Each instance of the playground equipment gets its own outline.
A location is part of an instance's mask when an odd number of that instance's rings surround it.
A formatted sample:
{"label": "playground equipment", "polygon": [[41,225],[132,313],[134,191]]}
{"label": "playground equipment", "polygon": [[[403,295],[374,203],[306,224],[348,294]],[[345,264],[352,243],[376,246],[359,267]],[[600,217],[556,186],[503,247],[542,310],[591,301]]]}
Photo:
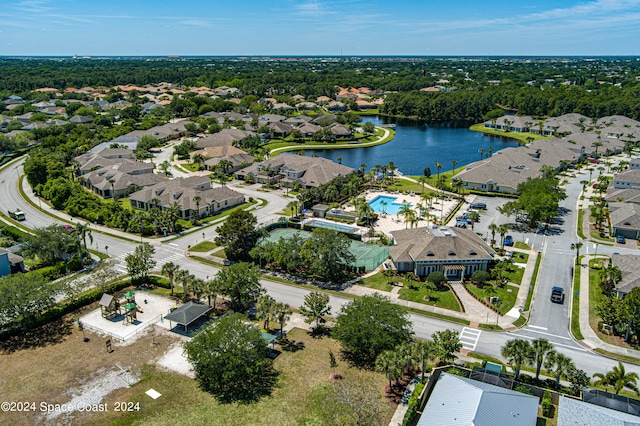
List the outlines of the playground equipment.
{"label": "playground equipment", "polygon": [[120,299],[119,300],[112,296],[104,293],[100,301],[101,311],[103,317],[110,320],[114,319],[118,315],[124,315],[124,324],[130,324],[136,321],[138,312],[143,313],[142,309],[137,304],[135,300],[135,294],[133,291],[124,292],[124,298]]}

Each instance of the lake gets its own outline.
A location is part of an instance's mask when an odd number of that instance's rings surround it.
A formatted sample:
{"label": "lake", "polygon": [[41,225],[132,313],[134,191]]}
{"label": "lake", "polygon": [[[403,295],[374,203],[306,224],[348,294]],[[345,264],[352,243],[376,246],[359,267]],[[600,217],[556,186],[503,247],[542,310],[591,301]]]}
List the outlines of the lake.
{"label": "lake", "polygon": [[305,150],[305,155],[312,155],[316,152],[319,156],[336,161],[338,157],[342,157],[342,164],[358,169],[362,163],[367,164],[367,170],[376,165],[384,165],[391,161],[395,164],[399,171],[406,175],[422,175],[425,167],[430,167],[432,174],[438,173],[434,163],[441,162],[443,172],[452,169],[452,160],[456,161],[458,167],[480,160],[479,149],[493,147],[495,152],[504,148],[517,146],[517,142],[512,139],[489,135],[468,130],[470,123],[466,123],[458,125],[451,123],[429,125],[425,123],[411,120],[369,116],[363,118],[363,122],[372,122],[378,126],[385,124],[395,124],[396,135],[392,141],[381,145],[365,148],[326,150]]}

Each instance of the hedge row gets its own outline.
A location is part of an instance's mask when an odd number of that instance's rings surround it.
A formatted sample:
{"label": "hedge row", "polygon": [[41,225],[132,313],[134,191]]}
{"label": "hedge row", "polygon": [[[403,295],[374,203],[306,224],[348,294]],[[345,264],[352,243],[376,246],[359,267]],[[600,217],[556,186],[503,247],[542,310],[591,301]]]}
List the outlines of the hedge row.
{"label": "hedge row", "polygon": [[407,426],[412,425],[418,409],[420,402],[420,396],[425,386],[425,383],[421,382],[416,385],[414,390],[411,396],[408,401],[408,407],[402,425]]}
{"label": "hedge row", "polygon": [[552,404],[551,395],[549,391],[545,391],[543,395],[542,402],[542,412],[543,416],[549,418],[551,415],[551,410]]}

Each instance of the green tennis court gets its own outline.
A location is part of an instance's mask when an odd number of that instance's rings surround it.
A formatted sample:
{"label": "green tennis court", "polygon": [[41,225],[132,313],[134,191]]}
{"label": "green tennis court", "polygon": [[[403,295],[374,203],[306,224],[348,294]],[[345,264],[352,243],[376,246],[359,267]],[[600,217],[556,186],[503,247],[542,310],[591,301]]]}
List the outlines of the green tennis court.
{"label": "green tennis court", "polygon": [[[349,250],[355,257],[354,267],[364,267],[365,271],[371,271],[380,265],[389,256],[389,252],[386,247],[377,245],[364,243],[359,241],[352,240]],[[281,237],[288,238],[295,234],[299,235],[302,239],[307,239],[311,236],[311,232],[290,228],[279,228],[271,231],[265,239],[266,241],[277,242]]]}

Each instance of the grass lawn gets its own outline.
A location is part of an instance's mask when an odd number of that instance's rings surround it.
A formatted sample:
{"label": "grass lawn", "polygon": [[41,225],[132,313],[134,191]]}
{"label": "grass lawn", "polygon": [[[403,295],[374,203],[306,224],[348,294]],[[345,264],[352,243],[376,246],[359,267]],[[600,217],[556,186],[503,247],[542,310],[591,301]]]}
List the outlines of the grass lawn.
{"label": "grass lawn", "polygon": [[[428,290],[421,286],[416,290],[409,289],[408,286],[399,290],[399,299],[411,301],[427,305],[434,306],[458,312],[461,311],[460,305],[450,289],[446,288],[443,290]],[[430,300],[426,301],[424,297],[428,295],[430,296]]]}
{"label": "grass lawn", "polygon": [[[580,283],[581,269],[578,265],[574,268],[573,291],[572,305],[571,320],[571,331],[574,337],[579,340],[583,340],[584,338],[580,328],[579,319],[580,290]],[[582,258],[580,257],[579,264]]]}
{"label": "grass lawn", "polygon": [[[281,353],[274,362],[276,368],[281,374],[271,397],[266,397],[254,404],[218,404],[212,396],[200,390],[195,380],[175,373],[166,372],[152,365],[143,369],[142,381],[133,388],[116,391],[110,398],[114,401],[140,401],[140,412],[119,413],[111,412],[95,416],[89,424],[145,424],[164,425],[187,424],[248,425],[323,425],[325,407],[322,398],[330,384],[329,350],[338,355],[340,351],[339,343],[329,338],[313,339],[305,330],[295,329],[289,333],[289,339],[295,341],[298,350]],[[338,358],[338,366],[334,372],[342,375],[344,380],[372,379],[379,384],[381,393],[386,381],[384,374],[349,367]],[[163,394],[159,399],[152,400],[142,393],[150,387]],[[393,412],[390,406],[384,416],[385,424],[389,422]]]}
{"label": "grass lawn", "polygon": [[[376,274],[365,278],[357,284],[359,285],[383,291],[389,292],[393,289],[393,285],[388,283],[389,279],[380,272]],[[392,277],[390,281],[395,282],[402,281],[397,277]]]}
{"label": "grass lawn", "polygon": [[209,241],[204,241],[195,245],[190,248],[190,251],[195,252],[207,252],[212,250],[218,246],[213,242]]}
{"label": "grass lawn", "polygon": [[481,289],[472,284],[464,284],[468,291],[481,300],[492,296],[499,297],[502,302],[499,308],[500,314],[505,314],[514,306],[517,295],[518,289],[508,285],[503,288],[500,288],[496,286],[487,285]]}
{"label": "grass lawn", "polygon": [[515,248],[530,250],[532,248],[524,242],[516,241],[514,245]]}
{"label": "grass lawn", "polygon": [[541,263],[542,255],[538,253],[535,266],[530,285],[528,294],[527,299],[524,310],[527,311],[530,309],[531,300],[533,295],[539,269],[540,261]]}
{"label": "grass lawn", "polygon": [[470,127],[470,130],[488,134],[500,136],[518,140],[527,143],[531,140],[531,141],[539,139],[549,139],[552,137],[530,133],[508,132],[487,128],[485,128],[483,123],[478,123],[480,124],[475,124]]}
{"label": "grass lawn", "polygon": [[603,297],[601,289],[599,284],[600,280],[600,270],[592,269],[590,266],[589,271],[589,321],[590,325],[594,331],[598,332],[598,323],[600,320],[600,318],[596,312],[596,308],[600,303]]}
{"label": "grass lawn", "polygon": [[520,285],[521,284],[525,268],[521,268],[516,266],[510,266],[510,271],[506,273],[507,278],[508,276],[509,282]]}
{"label": "grass lawn", "polygon": [[216,252],[211,253],[211,256],[219,257],[220,258],[225,259],[227,258],[226,255],[224,247],[223,247],[218,250],[214,251]]}
{"label": "grass lawn", "polygon": [[[344,377],[343,381],[372,380],[381,392],[387,381],[384,374],[349,367],[339,356],[340,344],[329,337],[313,338],[304,330],[294,328],[289,334],[289,339],[296,342],[297,351],[284,351],[274,360],[274,365],[281,374],[272,395],[254,404],[218,404],[212,396],[200,390],[196,381],[186,376],[157,367],[154,363],[170,347],[180,342],[177,337],[167,333],[156,333],[155,337],[144,335],[126,346],[115,345],[113,353],[105,352],[105,339],[86,330],[89,342],[83,342],[83,333],[68,319],[53,324],[35,334],[29,333],[2,345],[0,356],[1,364],[13,366],[3,372],[3,397],[9,401],[36,402],[36,412],[3,412],[3,424],[22,425],[58,423],[63,424],[71,423],[71,417],[62,415],[53,420],[45,421],[39,409],[41,400],[53,404],[68,404],[75,392],[92,392],[100,387],[97,383],[107,373],[120,371],[113,365],[118,362],[140,375],[141,381],[130,388],[125,386],[110,393],[100,402],[107,404],[108,411],[99,413],[77,412],[72,414],[74,424],[91,425],[125,425],[134,424],[157,425],[194,424],[240,425],[325,425],[323,400],[317,395],[324,395],[330,383],[329,351],[335,352],[339,365],[334,371]],[[129,412],[115,411],[116,403],[139,403],[139,409]],[[154,401],[144,393],[151,388],[163,395]],[[392,407],[388,405],[383,417],[384,424],[388,424],[393,413]]]}

